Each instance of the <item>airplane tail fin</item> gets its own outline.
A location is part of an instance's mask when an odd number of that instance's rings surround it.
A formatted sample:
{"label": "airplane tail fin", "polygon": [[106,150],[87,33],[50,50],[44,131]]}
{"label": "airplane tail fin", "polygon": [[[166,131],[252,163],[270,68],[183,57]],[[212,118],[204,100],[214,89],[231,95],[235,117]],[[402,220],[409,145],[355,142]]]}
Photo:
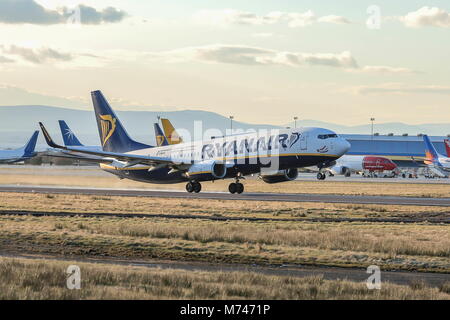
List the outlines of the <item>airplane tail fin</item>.
{"label": "airplane tail fin", "polygon": [[444,140],[444,141],[446,149],[447,157],[450,157],[450,139],[448,139]]}
{"label": "airplane tail fin", "polygon": [[67,123],[63,120],[59,120],[59,123],[61,132],[64,142],[65,146],[83,146],[83,145],[78,139],[71,129],[68,127]]}
{"label": "airplane tail fin", "polygon": [[182,139],[175,129],[171,123],[168,119],[161,119],[165,135],[167,138],[168,142],[170,145],[182,143],[183,141]]}
{"label": "airplane tail fin", "polygon": [[141,149],[150,148],[151,146],[137,142],[130,138],[127,132],[116,115],[103,95],[101,91],[93,91],[91,94],[100,136],[102,146],[104,151],[122,153]]}
{"label": "airplane tail fin", "polygon": [[35,131],[30,139],[27,144],[23,147],[24,151],[24,156],[33,156],[35,152],[35,149],[39,133],[39,131]]}
{"label": "airplane tail fin", "polygon": [[158,123],[154,123],[155,136],[156,140],[157,146],[165,146],[169,145],[169,144]]}
{"label": "airplane tail fin", "polygon": [[426,158],[425,163],[428,164],[432,164],[438,161],[439,155],[437,151],[431,141],[427,135],[424,135],[423,137],[425,144],[425,150]]}

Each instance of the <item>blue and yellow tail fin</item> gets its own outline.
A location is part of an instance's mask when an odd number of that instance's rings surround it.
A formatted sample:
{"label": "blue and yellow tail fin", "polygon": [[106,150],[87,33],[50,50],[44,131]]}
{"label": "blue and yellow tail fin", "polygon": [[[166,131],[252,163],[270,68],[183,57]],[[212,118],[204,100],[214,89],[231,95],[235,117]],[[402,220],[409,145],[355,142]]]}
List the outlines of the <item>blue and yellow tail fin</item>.
{"label": "blue and yellow tail fin", "polygon": [[425,162],[427,164],[432,164],[438,161],[439,159],[439,155],[437,151],[431,141],[427,135],[424,135],[423,137],[425,144],[425,153],[426,157]]}
{"label": "blue and yellow tail fin", "polygon": [[171,123],[170,120],[162,118],[161,120],[163,127],[165,135],[167,138],[168,142],[170,145],[183,143],[183,141],[182,139],[176,130]]}
{"label": "blue and yellow tail fin", "polygon": [[165,146],[169,145],[169,144],[158,123],[154,123],[155,136],[156,140],[156,145],[159,146]]}
{"label": "blue and yellow tail fin", "polygon": [[130,138],[127,132],[101,92],[102,91],[93,91],[91,94],[96,117],[102,147],[104,151],[122,153],[128,152],[141,149],[150,148],[151,146],[137,142]]}

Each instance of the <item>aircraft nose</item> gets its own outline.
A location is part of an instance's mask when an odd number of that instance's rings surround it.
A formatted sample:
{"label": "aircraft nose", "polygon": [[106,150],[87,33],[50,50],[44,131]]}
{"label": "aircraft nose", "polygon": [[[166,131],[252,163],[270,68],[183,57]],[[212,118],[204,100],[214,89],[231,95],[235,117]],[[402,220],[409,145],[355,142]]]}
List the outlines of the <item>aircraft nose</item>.
{"label": "aircraft nose", "polygon": [[342,139],[342,137],[339,144],[339,150],[338,150],[340,154],[341,155],[345,154],[351,147],[351,145],[346,139]]}

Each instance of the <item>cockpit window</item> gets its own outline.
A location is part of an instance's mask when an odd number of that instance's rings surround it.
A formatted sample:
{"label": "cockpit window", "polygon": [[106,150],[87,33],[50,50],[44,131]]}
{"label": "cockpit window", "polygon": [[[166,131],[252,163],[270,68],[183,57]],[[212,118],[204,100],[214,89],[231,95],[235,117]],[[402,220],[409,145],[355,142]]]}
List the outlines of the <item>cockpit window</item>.
{"label": "cockpit window", "polygon": [[322,135],[318,135],[318,138],[323,140],[326,139],[332,138],[336,138],[338,137],[337,134],[324,134]]}

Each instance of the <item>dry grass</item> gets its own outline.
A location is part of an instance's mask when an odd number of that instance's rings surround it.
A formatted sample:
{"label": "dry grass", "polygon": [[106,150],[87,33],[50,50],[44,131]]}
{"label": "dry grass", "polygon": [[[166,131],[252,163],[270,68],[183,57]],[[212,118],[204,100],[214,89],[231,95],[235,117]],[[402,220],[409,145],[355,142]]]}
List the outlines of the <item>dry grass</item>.
{"label": "dry grass", "polygon": [[[368,290],[364,283],[325,280],[320,276],[315,276],[300,278],[281,276],[273,276],[243,272],[210,272],[152,269],[133,267],[46,260],[37,261],[21,259],[0,258],[0,299],[191,299],[450,299],[450,295],[446,290],[424,286],[405,286],[383,283],[381,290]],[[81,290],[67,290],[66,285],[66,268],[72,264],[80,265],[81,275]]]}
{"label": "dry grass", "polygon": [[[131,258],[136,257],[181,260],[239,263],[282,263],[347,266],[364,266],[375,264],[395,269],[429,270],[442,272],[450,270],[450,226],[426,224],[352,223],[318,223],[306,221],[276,221],[252,222],[244,220],[230,221],[217,221],[193,219],[139,218],[129,218],[107,217],[103,218],[2,216],[0,220],[0,250],[98,256],[103,255]],[[144,205],[138,201],[149,201],[148,199],[130,198],[93,199],[87,196],[56,195],[51,202],[52,209],[73,204],[77,210],[88,210],[90,206],[100,205],[100,210],[113,202],[115,210],[126,210]],[[152,207],[152,211],[181,214],[185,212],[211,215],[225,209],[221,201],[210,201],[206,210],[199,207],[198,200],[166,201]],[[15,209],[39,205],[33,202],[32,196],[44,202],[40,205],[45,206],[46,195],[30,195],[6,194],[5,202],[13,201]],[[371,206],[360,206],[356,209],[339,204],[339,214],[350,216],[354,210],[374,210],[375,214],[389,215],[391,211]],[[270,211],[281,205],[276,203],[265,203],[266,207],[259,213],[253,213],[254,216],[271,215]],[[238,205],[230,215],[245,216],[245,208]],[[328,206],[323,211],[332,216],[333,208]],[[304,210],[300,206],[295,210]],[[80,209],[77,202],[82,204]],[[319,215],[320,211],[313,214]]]}
{"label": "dry grass", "polygon": [[253,201],[232,201],[210,200],[206,202],[201,199],[177,199],[130,197],[118,197],[75,195],[65,195],[17,193],[1,193],[0,210],[22,210],[59,212],[64,211],[82,213],[96,213],[100,212],[119,213],[133,213],[155,215],[159,214],[172,215],[198,215],[224,217],[255,217],[276,219],[291,218],[357,218],[428,217],[450,218],[450,209],[446,207],[398,206],[333,204],[325,203],[296,203]]}
{"label": "dry grass", "polygon": [[[372,183],[358,182],[341,182],[329,180],[325,181],[299,181],[270,185],[258,180],[250,178],[245,181],[246,189],[249,192],[303,193],[318,193],[356,195],[394,195],[424,197],[450,197],[450,186],[446,184],[429,184],[425,186],[421,184],[401,183],[392,183],[386,184],[381,181]],[[7,168],[0,168],[0,184],[43,185],[57,185],[106,188],[135,188],[169,190],[184,190],[186,184],[164,185],[159,185],[143,183],[127,180],[120,180],[113,175],[103,172],[99,169],[86,168],[72,169],[40,167],[32,168],[27,167],[23,168],[11,166]],[[226,191],[230,181],[207,182],[203,183],[203,191]]]}

